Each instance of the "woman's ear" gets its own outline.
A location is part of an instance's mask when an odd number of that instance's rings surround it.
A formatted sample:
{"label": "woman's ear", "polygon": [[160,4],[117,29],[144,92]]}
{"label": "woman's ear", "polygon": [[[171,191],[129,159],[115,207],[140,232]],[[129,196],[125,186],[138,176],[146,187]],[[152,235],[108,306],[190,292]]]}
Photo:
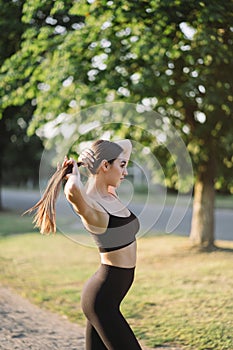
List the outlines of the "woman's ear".
{"label": "woman's ear", "polygon": [[104,172],[108,171],[108,170],[110,166],[110,165],[108,161],[104,159],[104,160],[101,161],[100,167]]}

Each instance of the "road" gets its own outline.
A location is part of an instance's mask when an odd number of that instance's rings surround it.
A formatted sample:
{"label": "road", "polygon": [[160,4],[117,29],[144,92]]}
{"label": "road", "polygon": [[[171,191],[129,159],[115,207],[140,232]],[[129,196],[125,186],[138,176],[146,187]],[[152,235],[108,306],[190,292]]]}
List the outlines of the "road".
{"label": "road", "polygon": [[[178,234],[184,236],[188,236],[190,232],[191,219],[192,215],[192,208],[190,207],[186,208],[182,206],[175,207],[171,205],[163,206],[152,204],[135,203],[130,205],[130,209],[136,213],[139,217],[143,234],[146,234],[152,231],[159,232],[164,232],[170,234]],[[9,189],[3,189],[2,194],[2,199],[4,207],[21,213],[32,206],[40,197],[39,191],[24,191],[19,189],[15,190]],[[223,240],[233,240],[233,209],[215,209],[215,238]],[[66,216],[66,218],[74,216],[69,206],[63,196],[61,194],[57,206],[57,213]],[[76,227],[82,227],[80,220],[75,217]],[[170,225],[167,224],[170,220]]]}

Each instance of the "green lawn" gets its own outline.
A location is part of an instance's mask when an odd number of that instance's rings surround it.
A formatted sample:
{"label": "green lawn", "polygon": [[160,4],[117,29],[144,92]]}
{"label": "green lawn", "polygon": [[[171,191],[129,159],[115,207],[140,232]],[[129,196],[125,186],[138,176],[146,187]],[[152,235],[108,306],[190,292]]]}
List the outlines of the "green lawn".
{"label": "green lawn", "polygon": [[[188,238],[162,235],[153,237],[143,237],[138,240],[138,262],[135,282],[122,306],[123,312],[139,338],[144,340],[148,346],[154,347],[166,343],[176,343],[187,349],[199,350],[203,349],[226,350],[233,349],[233,268],[233,242],[217,242],[219,246],[230,248],[215,251],[211,253],[195,253],[189,249]],[[82,246],[59,234],[55,236],[45,236],[35,233],[29,234],[19,234],[4,236],[0,239],[0,273],[1,283],[12,287],[19,293],[44,308],[67,315],[71,320],[84,326],[85,322],[80,306],[80,296],[83,285],[90,275],[98,268],[99,258],[96,249]],[[9,216],[16,229],[11,232],[16,232],[19,225],[20,219],[12,214],[0,215],[0,234],[4,230],[10,233]],[[23,225],[28,225],[26,217]]]}

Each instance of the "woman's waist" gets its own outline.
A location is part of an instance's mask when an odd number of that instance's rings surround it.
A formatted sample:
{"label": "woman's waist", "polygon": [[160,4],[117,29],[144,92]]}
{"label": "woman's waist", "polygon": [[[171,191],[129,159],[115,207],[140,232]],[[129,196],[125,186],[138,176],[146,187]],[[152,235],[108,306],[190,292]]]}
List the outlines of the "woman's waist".
{"label": "woman's waist", "polygon": [[107,265],[125,268],[134,268],[136,265],[137,252],[136,251],[136,240],[129,245],[120,249],[108,252],[100,252],[101,262],[102,264]]}

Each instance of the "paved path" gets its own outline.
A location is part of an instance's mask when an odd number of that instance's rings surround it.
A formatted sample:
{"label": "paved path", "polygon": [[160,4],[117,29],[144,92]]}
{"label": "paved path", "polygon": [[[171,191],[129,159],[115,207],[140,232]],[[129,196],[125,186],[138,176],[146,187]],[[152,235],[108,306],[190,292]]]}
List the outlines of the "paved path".
{"label": "paved path", "polygon": [[[65,318],[47,311],[42,310],[25,299],[16,294],[11,290],[5,287],[0,286],[0,350],[26,350],[30,349],[35,350],[84,350],[84,330],[79,326],[70,322]],[[182,348],[166,346],[156,348],[156,350],[180,350]],[[143,350],[153,350],[147,348]],[[121,349],[124,350],[131,350],[129,349]]]}
{"label": "paved path", "polygon": [[5,350],[11,350],[15,349],[20,350],[25,350],[29,349],[38,350],[53,350],[57,349],[62,350],[84,350],[84,332],[82,328],[76,325],[71,323],[65,319],[49,312],[42,310],[16,294],[7,288],[0,287],[0,349]]}

